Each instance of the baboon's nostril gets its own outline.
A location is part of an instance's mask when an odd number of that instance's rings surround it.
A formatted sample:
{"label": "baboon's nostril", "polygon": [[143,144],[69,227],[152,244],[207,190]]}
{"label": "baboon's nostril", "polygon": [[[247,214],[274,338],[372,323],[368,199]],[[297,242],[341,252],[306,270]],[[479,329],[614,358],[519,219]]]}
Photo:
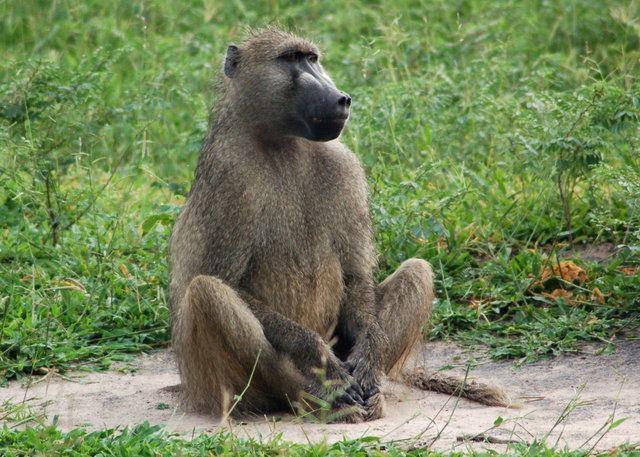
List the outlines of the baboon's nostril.
{"label": "baboon's nostril", "polygon": [[338,101],[338,104],[341,105],[349,107],[351,104],[351,99],[348,95],[344,94]]}

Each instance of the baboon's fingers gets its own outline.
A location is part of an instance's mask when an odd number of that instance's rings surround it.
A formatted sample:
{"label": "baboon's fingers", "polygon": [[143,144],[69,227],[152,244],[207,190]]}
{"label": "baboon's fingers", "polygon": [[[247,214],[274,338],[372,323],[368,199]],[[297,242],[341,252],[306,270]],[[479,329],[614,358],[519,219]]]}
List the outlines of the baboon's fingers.
{"label": "baboon's fingers", "polygon": [[368,389],[367,390],[363,397],[363,399],[367,400],[375,395],[379,394],[380,393],[380,389],[379,387],[374,385]]}
{"label": "baboon's fingers", "polygon": [[355,390],[354,391],[353,386],[348,388],[345,392],[338,396],[333,402],[333,408],[339,407],[345,404],[349,405],[353,405],[357,404],[360,405],[364,405],[364,401],[361,395]]}
{"label": "baboon's fingers", "polygon": [[352,384],[349,388],[348,391],[352,396],[357,398],[358,402],[362,402],[365,398],[365,394],[361,386],[357,381],[353,380],[352,379]]}
{"label": "baboon's fingers", "polygon": [[338,384],[336,390],[341,393],[336,400],[351,405],[357,404],[364,405],[365,394],[363,389],[359,382],[348,373],[346,366],[343,362],[336,360],[336,364],[332,366],[326,376],[330,379],[335,379]]}
{"label": "baboon's fingers", "polygon": [[[348,389],[346,393],[357,403],[362,405],[363,403],[364,405],[364,397],[362,391],[362,390],[358,384],[356,384]],[[353,388],[357,386],[357,389]]]}
{"label": "baboon's fingers", "polygon": [[343,394],[339,396],[333,401],[332,405],[335,409],[336,408],[340,407],[346,404],[352,406],[356,404],[356,400],[353,397],[346,393],[343,393]]}
{"label": "baboon's fingers", "polygon": [[377,392],[367,399],[364,406],[363,410],[363,417],[365,421],[375,420],[383,416],[383,397],[381,393]]}

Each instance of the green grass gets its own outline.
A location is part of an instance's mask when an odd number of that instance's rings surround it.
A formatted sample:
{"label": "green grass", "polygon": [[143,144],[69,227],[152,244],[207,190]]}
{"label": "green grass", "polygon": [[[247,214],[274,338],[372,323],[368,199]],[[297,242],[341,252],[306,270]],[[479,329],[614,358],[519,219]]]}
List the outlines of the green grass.
{"label": "green grass", "polygon": [[[189,189],[214,94],[211,82],[220,67],[226,44],[241,39],[243,27],[274,22],[303,31],[325,49],[324,64],[339,86],[353,96],[353,116],[342,139],[358,154],[368,172],[380,257],[380,278],[414,255],[431,261],[437,274],[438,299],[429,338],[447,338],[486,350],[493,357],[526,361],[578,349],[582,341],[602,341],[605,345],[637,325],[640,308],[640,80],[640,4],[620,1],[467,0],[393,1],[228,2],[155,0],[130,2],[5,0],[0,4],[0,380],[81,366],[94,370],[148,348],[168,345],[166,247],[172,224]],[[579,280],[540,279],[545,268],[557,266],[572,244],[579,248],[606,243],[618,247],[613,255],[599,261],[574,258],[584,274]],[[558,289],[571,293],[571,297],[553,298]]]}
{"label": "green grass", "polygon": [[[468,455],[463,449],[445,454],[429,450],[413,442],[381,443],[376,437],[366,437],[355,440],[346,439],[332,444],[322,442],[308,445],[290,443],[277,438],[269,441],[236,439],[225,433],[198,436],[191,440],[169,435],[158,426],[151,426],[147,423],[132,428],[114,429],[88,433],[80,428],[67,433],[59,431],[56,425],[28,428],[23,431],[11,431],[5,427],[0,433],[0,452],[7,457],[29,456],[50,457],[63,455],[76,456],[133,456],[137,457],[180,456],[224,456],[228,455],[265,456],[346,456],[361,457],[374,456],[407,457],[428,455],[436,457],[443,456],[456,457]],[[509,446],[509,455],[517,457],[584,457],[588,456],[637,457],[640,453],[637,446],[625,445],[603,454],[590,453],[586,450],[575,451],[549,448],[543,443],[535,442],[529,445],[519,444]],[[476,456],[495,456],[495,451],[483,451],[472,454]]]}

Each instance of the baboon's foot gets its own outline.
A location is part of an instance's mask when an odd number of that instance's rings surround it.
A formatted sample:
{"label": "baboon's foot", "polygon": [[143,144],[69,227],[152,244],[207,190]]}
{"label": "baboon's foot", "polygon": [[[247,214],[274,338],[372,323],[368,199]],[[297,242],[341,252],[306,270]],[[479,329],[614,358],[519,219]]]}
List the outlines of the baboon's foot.
{"label": "baboon's foot", "polygon": [[344,410],[335,412],[331,415],[337,416],[329,421],[332,423],[338,423],[353,424],[365,422],[365,418],[362,410],[353,411],[354,408],[349,408]]}
{"label": "baboon's foot", "polygon": [[378,389],[376,392],[368,397],[365,404],[365,411],[364,420],[369,421],[381,418],[384,414],[383,411],[384,407],[383,396],[381,392]]}

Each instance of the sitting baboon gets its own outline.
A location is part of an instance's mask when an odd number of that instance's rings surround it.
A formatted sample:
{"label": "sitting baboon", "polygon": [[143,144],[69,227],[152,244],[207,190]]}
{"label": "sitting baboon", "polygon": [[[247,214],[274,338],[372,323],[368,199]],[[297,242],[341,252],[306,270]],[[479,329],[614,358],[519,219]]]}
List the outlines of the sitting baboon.
{"label": "sitting baboon", "polygon": [[338,90],[320,64],[319,48],[307,41],[274,28],[250,33],[241,46],[228,46],[220,97],[212,112],[212,124],[199,158],[191,191],[174,228],[170,243],[170,297],[173,342],[188,407],[218,414],[246,389],[234,412],[262,412],[288,409],[294,403],[314,397],[325,399],[336,410],[351,408],[340,420],[354,422],[381,416],[380,378],[403,361],[418,339],[421,329],[432,311],[433,285],[431,265],[422,259],[409,259],[378,286],[372,277],[376,262],[373,230],[369,210],[367,181],[357,157],[337,139],[349,117],[351,97]]}

